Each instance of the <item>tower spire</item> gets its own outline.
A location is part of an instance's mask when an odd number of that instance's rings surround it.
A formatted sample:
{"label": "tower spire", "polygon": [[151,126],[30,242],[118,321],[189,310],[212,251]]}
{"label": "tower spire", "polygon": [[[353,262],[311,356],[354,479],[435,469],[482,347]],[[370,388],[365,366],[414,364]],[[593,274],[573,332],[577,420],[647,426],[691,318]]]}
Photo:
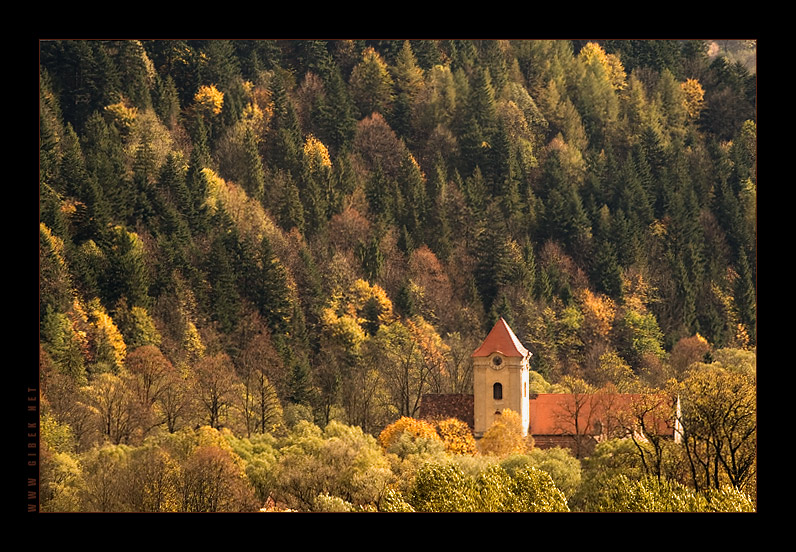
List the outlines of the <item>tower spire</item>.
{"label": "tower spire", "polygon": [[473,352],[472,357],[486,357],[496,352],[508,357],[527,357],[531,354],[521,343],[504,319],[501,317],[496,323],[485,339],[483,343]]}

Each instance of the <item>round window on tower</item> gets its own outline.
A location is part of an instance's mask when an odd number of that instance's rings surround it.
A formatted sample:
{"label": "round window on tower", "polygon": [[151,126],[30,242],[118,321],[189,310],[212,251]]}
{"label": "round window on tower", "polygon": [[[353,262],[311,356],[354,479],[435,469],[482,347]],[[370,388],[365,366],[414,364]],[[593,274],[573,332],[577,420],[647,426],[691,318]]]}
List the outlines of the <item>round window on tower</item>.
{"label": "round window on tower", "polygon": [[502,362],[503,362],[501,357],[496,355],[492,359],[493,368],[498,369],[502,367]]}

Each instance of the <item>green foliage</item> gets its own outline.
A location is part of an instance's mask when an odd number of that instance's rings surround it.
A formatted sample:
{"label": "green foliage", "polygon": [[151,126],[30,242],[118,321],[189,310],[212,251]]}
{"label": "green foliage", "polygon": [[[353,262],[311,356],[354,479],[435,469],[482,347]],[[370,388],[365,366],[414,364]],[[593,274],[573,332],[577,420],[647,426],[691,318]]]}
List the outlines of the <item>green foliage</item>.
{"label": "green foliage", "polygon": [[[174,438],[143,451],[144,441],[208,423],[256,441],[266,428],[281,436],[281,423],[254,419],[267,410],[294,429],[298,419],[358,425],[375,435],[401,415],[414,415],[424,392],[470,392],[469,352],[496,316],[505,316],[533,355],[531,392],[554,392],[569,375],[616,386],[641,379],[661,385],[673,373],[690,386],[688,409],[711,403],[694,391],[703,388],[721,405],[727,394],[672,361],[672,347],[686,336],[704,335],[712,350],[716,382],[747,390],[735,377],[751,378],[757,334],[756,85],[746,61],[756,53],[746,41],[390,40],[155,40],[45,40],[40,43],[39,307],[40,355],[50,383],[42,398],[51,408],[45,507],[51,510],[120,509],[174,510],[245,509],[279,495],[296,510],[417,510],[406,494],[422,461],[450,456],[435,443],[404,438],[384,464],[364,459],[394,474],[348,471],[321,458],[284,460],[289,449],[273,444],[261,457],[190,445],[178,455]],[[694,425],[684,459],[700,467],[699,477],[676,476],[699,489],[754,483],[750,439],[727,441],[722,453],[740,444],[736,458],[709,457],[693,448],[707,444],[708,425]],[[599,454],[575,491],[575,471],[564,458],[535,458],[532,465],[548,470],[570,501],[593,491],[614,466]],[[174,368],[153,401],[141,402],[141,374],[130,374],[124,354],[154,346]],[[332,325],[324,309],[339,290],[351,290],[358,281],[380,291],[360,303],[340,304]],[[597,331],[581,298],[588,293],[609,296],[616,306]],[[497,471],[464,485],[494,489],[521,485]],[[360,436],[325,435],[316,438],[350,450],[369,450]],[[511,507],[496,494],[475,509],[554,507],[517,498]],[[207,476],[214,465],[236,496],[211,495]],[[261,355],[252,352],[267,327],[273,350]],[[134,466],[171,482],[155,490]],[[636,480],[641,466],[615,466]],[[126,447],[98,452],[104,438]],[[704,470],[715,458],[736,468]],[[378,491],[364,483],[362,472],[381,485]],[[143,486],[119,487],[128,475]],[[303,489],[299,482],[304,471],[313,475]]]}
{"label": "green foliage", "polygon": [[550,449],[534,449],[525,455],[510,456],[502,460],[500,464],[508,473],[512,474],[516,471],[526,466],[533,467],[550,475],[555,485],[568,499],[574,495],[581,483],[581,463],[569,450],[557,447]]}
{"label": "green foliage", "polygon": [[475,477],[466,474],[459,468],[453,465],[428,464],[417,473],[414,485],[407,495],[406,500],[416,512],[557,512],[568,511],[564,495],[557,489],[547,474],[533,468],[521,468],[510,474],[499,466],[491,466]]}
{"label": "green foliage", "polygon": [[703,494],[672,481],[662,481],[652,478],[633,481],[621,474],[603,487],[602,494],[596,501],[587,505],[587,511],[596,512],[624,512],[628,513],[671,512],[693,513],[700,512],[755,512],[753,504],[749,497],[738,491],[729,487]]}

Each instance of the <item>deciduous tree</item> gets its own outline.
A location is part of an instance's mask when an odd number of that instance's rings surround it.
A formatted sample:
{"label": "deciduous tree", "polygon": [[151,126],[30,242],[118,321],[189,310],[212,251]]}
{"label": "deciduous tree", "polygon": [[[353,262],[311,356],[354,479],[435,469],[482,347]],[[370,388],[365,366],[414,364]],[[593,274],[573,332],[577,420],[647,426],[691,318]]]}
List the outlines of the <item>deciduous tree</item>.
{"label": "deciduous tree", "polygon": [[203,414],[203,418],[210,427],[217,429],[227,422],[230,408],[234,405],[234,392],[237,381],[232,363],[229,357],[224,352],[204,357],[195,365],[193,382],[195,394]]}
{"label": "deciduous tree", "polygon": [[486,431],[479,443],[481,453],[499,457],[503,457],[513,454],[520,454],[529,451],[533,445],[533,439],[523,434],[522,421],[520,415],[514,411],[506,409],[499,415]]}

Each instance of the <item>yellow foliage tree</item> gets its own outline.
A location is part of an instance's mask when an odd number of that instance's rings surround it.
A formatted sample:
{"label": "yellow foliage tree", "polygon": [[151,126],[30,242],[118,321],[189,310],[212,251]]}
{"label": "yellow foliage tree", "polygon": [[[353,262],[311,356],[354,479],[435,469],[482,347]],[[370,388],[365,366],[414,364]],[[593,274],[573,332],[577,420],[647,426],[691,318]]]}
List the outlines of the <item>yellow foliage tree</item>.
{"label": "yellow foliage tree", "polygon": [[92,326],[95,360],[99,363],[107,364],[112,371],[118,373],[124,365],[127,350],[125,342],[113,319],[105,311],[97,298],[89,303],[89,320]]}
{"label": "yellow foliage tree", "polygon": [[689,118],[693,120],[698,118],[702,110],[704,103],[704,90],[699,82],[695,79],[688,79],[680,85],[684,95],[684,105]]}
{"label": "yellow foliage tree", "polygon": [[448,418],[437,423],[437,431],[444,443],[446,452],[458,455],[476,455],[478,451],[476,443],[473,435],[466,423],[456,418]]}
{"label": "yellow foliage tree", "polygon": [[378,440],[381,446],[386,450],[399,439],[402,434],[408,433],[415,438],[423,438],[437,440],[441,439],[435,427],[431,424],[425,421],[404,416],[386,427],[380,434]]}
{"label": "yellow foliage tree", "polygon": [[308,162],[311,171],[315,172],[324,169],[331,169],[331,162],[329,154],[325,145],[313,135],[309,135],[306,140],[303,149],[304,155]]}
{"label": "yellow foliage tree", "polygon": [[321,318],[324,326],[333,340],[343,346],[345,350],[356,352],[364,341],[366,336],[362,327],[356,317],[346,313],[339,314],[334,307],[328,307],[322,310]]}
{"label": "yellow foliage tree", "polygon": [[485,432],[479,444],[480,449],[483,454],[492,456],[503,457],[513,454],[522,454],[531,450],[533,446],[532,437],[523,435],[521,416],[516,412],[506,408]]}
{"label": "yellow foliage tree", "polygon": [[104,109],[105,114],[116,127],[124,134],[129,132],[135,122],[138,112],[137,108],[128,106],[125,102],[119,102],[106,106]]}
{"label": "yellow foliage tree", "polygon": [[616,304],[608,297],[598,293],[594,293],[585,288],[579,295],[584,320],[582,326],[582,331],[586,340],[592,342],[599,340],[607,340],[612,329],[613,322],[616,312]]}
{"label": "yellow foliage tree", "polygon": [[190,362],[194,362],[203,357],[205,353],[205,346],[197,328],[192,320],[185,320],[185,327],[183,337],[182,346],[188,356]]}
{"label": "yellow foliage tree", "polygon": [[376,284],[372,285],[362,279],[357,279],[346,291],[335,293],[327,306],[323,311],[322,318],[325,325],[341,337],[347,334],[356,339],[350,343],[360,343],[365,337],[364,329],[369,328],[370,333],[375,333],[379,326],[390,323],[393,319],[393,306],[385,290]]}
{"label": "yellow foliage tree", "polygon": [[224,94],[213,85],[207,86],[201,86],[194,97],[194,105],[196,110],[201,114],[208,116],[213,116],[217,115],[221,112],[224,100]]}
{"label": "yellow foliage tree", "polygon": [[623,90],[626,86],[626,73],[620,59],[615,54],[607,54],[600,45],[590,42],[580,50],[579,57],[588,65],[594,63],[598,63],[602,65],[604,69],[613,90]]}
{"label": "yellow foliage tree", "polygon": [[[372,285],[363,279],[359,279],[354,282],[350,293],[352,304],[360,320],[369,318],[371,314],[376,314],[376,321],[380,324],[385,324],[390,322],[393,318],[393,306],[385,290],[376,284]],[[366,312],[367,308],[371,308],[373,313]]]}

